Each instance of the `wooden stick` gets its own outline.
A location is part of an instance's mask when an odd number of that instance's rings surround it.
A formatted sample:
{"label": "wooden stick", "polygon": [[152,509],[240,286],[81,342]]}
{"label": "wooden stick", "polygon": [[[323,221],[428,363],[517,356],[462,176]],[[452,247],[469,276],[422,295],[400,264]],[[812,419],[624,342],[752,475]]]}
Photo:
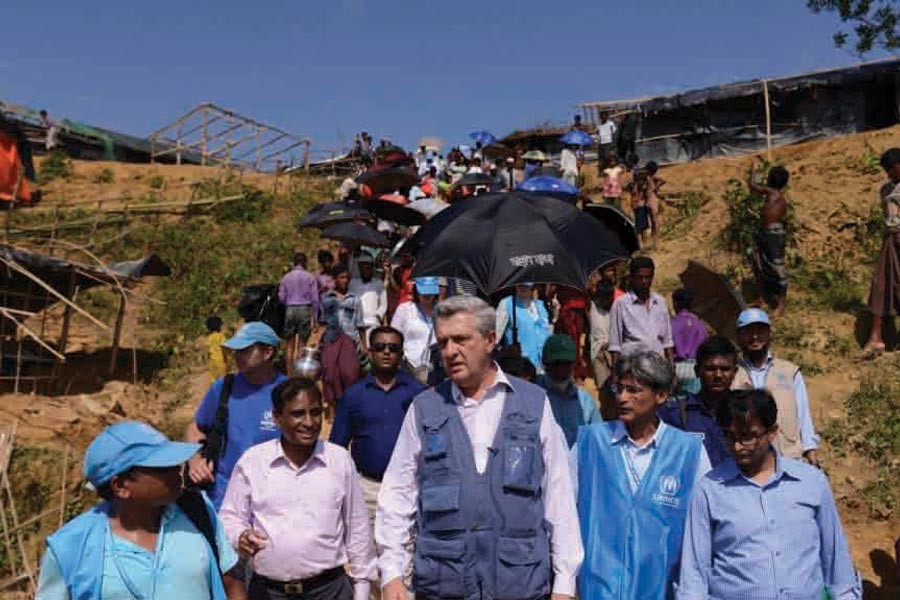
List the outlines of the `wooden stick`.
{"label": "wooden stick", "polygon": [[771,163],[772,157],[771,113],[768,80],[762,79],[765,110],[766,128],[767,160],[767,161]]}
{"label": "wooden stick", "polygon": [[112,341],[112,345],[108,373],[110,377],[114,374],[117,361],[120,339],[126,304],[126,297],[123,293],[120,298],[115,325]]}
{"label": "wooden stick", "polygon": [[37,343],[60,360],[64,362],[65,360],[65,356],[54,349],[42,340],[40,336],[21,322],[14,318],[12,314],[8,312],[6,308],[0,306],[0,315],[1,315],[12,321]]}
{"label": "wooden stick", "polygon": [[6,259],[0,256],[0,261],[7,266],[25,276],[46,290],[52,295],[64,303],[71,306],[77,312],[88,319],[93,323],[104,330],[109,330],[108,326],[97,319],[89,313],[68,299],[38,277],[23,267],[12,261]]}
{"label": "wooden stick", "polygon": [[63,526],[65,519],[66,506],[67,476],[68,465],[69,445],[66,444],[63,456],[63,465],[61,477],[61,483],[60,492],[61,496],[60,507],[59,528]]}

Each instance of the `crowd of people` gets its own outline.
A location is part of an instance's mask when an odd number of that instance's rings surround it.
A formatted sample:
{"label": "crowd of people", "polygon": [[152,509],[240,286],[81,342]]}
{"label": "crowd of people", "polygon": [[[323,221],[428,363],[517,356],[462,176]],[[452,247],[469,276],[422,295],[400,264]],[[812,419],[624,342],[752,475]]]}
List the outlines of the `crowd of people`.
{"label": "crowd of people", "polygon": [[[146,425],[130,421],[112,425],[95,438],[85,454],[84,473],[103,501],[50,536],[41,566],[38,596],[41,600],[100,598],[273,599],[541,598],[768,599],[859,599],[861,591],[827,477],[819,468],[818,437],[801,368],[773,352],[771,341],[786,290],[777,237],[787,173],[774,172],[764,186],[750,177],[767,199],[761,217],[759,273],[761,292],[776,308],[771,316],[761,307],[747,308],[736,319],[737,342],[712,334],[692,310],[693,292],[680,288],[672,296],[675,313],[653,288],[657,266],[648,255],[605,265],[594,274],[585,292],[525,281],[498,298],[481,298],[463,280],[412,276],[412,259],[384,260],[359,245],[318,252],[318,272],[309,271],[308,256],[298,253],[277,294],[286,307],[282,332],[261,321],[248,322],[226,340],[220,318],[208,319],[213,379],[180,443]],[[891,180],[881,193],[888,230],[870,301],[877,316],[894,315],[900,307],[897,232],[900,150],[890,150],[881,161]],[[319,381],[295,374],[299,355],[321,331]],[[233,353],[235,373],[224,374],[220,346]],[[651,188],[651,197],[661,184],[654,169],[644,167]],[[277,366],[281,348],[288,359],[285,374]]]}

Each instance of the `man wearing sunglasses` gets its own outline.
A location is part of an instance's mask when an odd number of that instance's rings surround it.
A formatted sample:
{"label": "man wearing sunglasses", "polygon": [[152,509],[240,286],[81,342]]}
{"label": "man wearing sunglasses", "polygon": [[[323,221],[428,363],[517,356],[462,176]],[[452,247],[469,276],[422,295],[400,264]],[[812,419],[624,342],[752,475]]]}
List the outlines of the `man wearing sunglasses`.
{"label": "man wearing sunglasses", "polygon": [[400,369],[403,353],[404,338],[401,332],[391,327],[381,326],[372,330],[369,341],[369,354],[372,366],[372,372],[349,388],[338,403],[338,409],[328,441],[349,448],[360,477],[365,501],[373,520],[380,485],[401,429],[406,412],[415,396],[425,389],[424,385]]}

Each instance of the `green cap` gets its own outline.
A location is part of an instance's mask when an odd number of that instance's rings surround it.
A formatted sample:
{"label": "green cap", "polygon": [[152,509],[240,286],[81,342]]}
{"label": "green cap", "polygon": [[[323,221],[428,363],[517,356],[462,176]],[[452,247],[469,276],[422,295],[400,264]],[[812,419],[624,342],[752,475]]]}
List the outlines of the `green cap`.
{"label": "green cap", "polygon": [[568,335],[562,334],[554,334],[547,339],[544,345],[542,355],[542,360],[544,364],[551,364],[561,362],[575,362],[576,356],[576,350],[574,342]]}

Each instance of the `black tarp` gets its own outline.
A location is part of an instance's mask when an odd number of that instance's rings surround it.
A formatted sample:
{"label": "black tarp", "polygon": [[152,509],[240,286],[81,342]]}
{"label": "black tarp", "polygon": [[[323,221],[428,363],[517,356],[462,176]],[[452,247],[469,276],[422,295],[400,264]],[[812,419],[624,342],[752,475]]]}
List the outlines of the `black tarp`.
{"label": "black tarp", "polygon": [[[74,285],[80,290],[103,285],[113,285],[117,279],[134,280],[147,276],[169,276],[172,270],[158,255],[153,254],[138,260],[114,263],[103,266],[87,265],[0,244],[0,258],[20,266],[39,278],[63,296],[69,296],[70,278],[74,272]],[[46,291],[28,277],[3,263],[0,263],[0,289],[6,290],[7,294],[0,293],[0,302],[5,298],[4,307],[13,309],[31,311],[39,311],[56,302],[57,298]]]}

